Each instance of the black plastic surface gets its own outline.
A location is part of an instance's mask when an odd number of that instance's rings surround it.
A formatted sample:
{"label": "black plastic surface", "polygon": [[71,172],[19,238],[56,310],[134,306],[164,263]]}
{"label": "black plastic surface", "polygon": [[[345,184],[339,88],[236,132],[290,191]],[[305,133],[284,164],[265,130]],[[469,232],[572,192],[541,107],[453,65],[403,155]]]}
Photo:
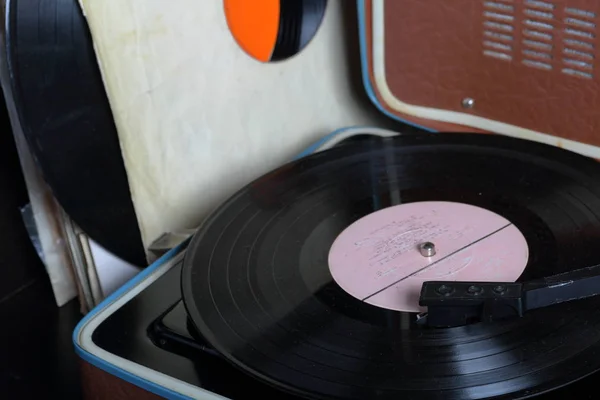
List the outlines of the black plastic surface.
{"label": "black plastic surface", "polygon": [[97,63],[89,31],[77,0],[7,0],[6,5],[6,28],[5,36],[8,64],[14,99],[24,133],[49,185],[62,207],[87,234],[106,249],[125,260],[139,266],[146,266],[146,260],[130,193],[116,130]]}
{"label": "black plastic surface", "polygon": [[154,344],[168,351],[173,352],[188,357],[191,353],[196,352],[202,355],[207,354],[212,356],[221,357],[219,353],[207,344],[203,338],[193,332],[193,328],[191,325],[184,307],[182,301],[178,301],[175,305],[170,308],[164,315],[154,321],[151,325],[148,331],[149,337],[153,340]]}
{"label": "black plastic surface", "polygon": [[95,344],[109,352],[189,383],[232,399],[247,399],[249,393],[258,397],[269,396],[284,400],[293,398],[280,393],[274,389],[257,381],[231,366],[228,362],[214,355],[199,352],[191,347],[187,355],[182,355],[162,349],[150,339],[149,330],[153,329],[157,319],[165,314],[180,298],[180,275],[181,263],[172,269],[112,315],[97,328],[92,337]]}
{"label": "black plastic surface", "polygon": [[466,282],[431,281],[423,283],[419,301],[419,305],[427,307],[426,322],[428,327],[453,327],[482,322],[497,322],[511,318],[517,318],[522,316],[524,312],[522,284],[509,282]]}

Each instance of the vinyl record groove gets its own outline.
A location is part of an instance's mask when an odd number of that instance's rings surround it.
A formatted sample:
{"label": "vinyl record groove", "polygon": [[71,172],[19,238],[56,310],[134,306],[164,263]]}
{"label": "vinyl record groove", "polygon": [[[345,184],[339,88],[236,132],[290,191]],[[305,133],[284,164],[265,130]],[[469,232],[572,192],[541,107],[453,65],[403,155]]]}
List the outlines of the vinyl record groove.
{"label": "vinyl record groove", "polygon": [[367,215],[394,205],[436,201],[459,203],[484,208],[510,221],[525,237],[529,252],[526,269],[518,280],[530,280],[599,263],[600,257],[595,247],[600,235],[600,169],[596,162],[561,149],[505,137],[461,134],[407,135],[367,145],[353,144],[320,153],[287,165],[245,187],[221,207],[196,234],[186,254],[182,277],[182,288],[186,306],[198,332],[235,365],[277,387],[309,398],[467,399],[525,397],[564,385],[600,369],[599,348],[600,330],[599,301],[592,299],[536,311],[521,319],[491,324],[478,323],[455,328],[433,329],[417,325],[415,313],[397,311],[364,303],[343,289],[333,280],[327,260],[332,244],[345,229]]}

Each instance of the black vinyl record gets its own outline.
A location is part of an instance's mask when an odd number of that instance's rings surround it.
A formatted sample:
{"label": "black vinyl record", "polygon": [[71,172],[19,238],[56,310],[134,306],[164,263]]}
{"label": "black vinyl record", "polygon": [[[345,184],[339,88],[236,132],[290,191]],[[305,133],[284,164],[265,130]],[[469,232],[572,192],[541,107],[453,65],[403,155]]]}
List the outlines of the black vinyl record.
{"label": "black vinyl record", "polygon": [[113,254],[137,266],[147,266],[145,254],[129,187],[116,129],[98,66],[90,33],[84,16],[77,0],[13,0],[6,2],[6,17],[5,36],[8,70],[13,99],[18,115],[22,129],[34,157],[55,197],[67,214],[94,240]]}
{"label": "black vinyl record", "polygon": [[192,240],[186,254],[181,278],[184,301],[196,329],[225,357],[244,371],[285,391],[309,398],[363,399],[445,399],[522,398],[558,388],[600,369],[600,315],[597,311],[600,301],[593,298],[534,311],[519,319],[441,329],[427,328],[416,323],[416,314],[385,309],[363,302],[341,289],[332,278],[328,264],[328,250],[341,232],[360,218],[390,206],[425,201],[445,201],[469,204],[492,211],[512,222],[525,237],[529,251],[528,265],[518,281],[534,279],[600,263],[597,245],[600,238],[600,168],[595,161],[561,149],[537,143],[493,135],[453,134],[421,134],[343,146],[290,163],[248,185],[222,205],[203,225]]}

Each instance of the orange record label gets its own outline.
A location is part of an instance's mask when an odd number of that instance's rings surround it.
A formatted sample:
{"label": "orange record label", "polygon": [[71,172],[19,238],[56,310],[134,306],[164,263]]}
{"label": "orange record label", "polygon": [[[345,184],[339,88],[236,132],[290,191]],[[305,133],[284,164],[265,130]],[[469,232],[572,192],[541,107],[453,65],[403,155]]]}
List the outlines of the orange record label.
{"label": "orange record label", "polygon": [[238,44],[243,50],[256,59],[263,62],[269,61],[274,50],[277,39],[279,29],[280,9],[280,0],[224,0],[225,14],[230,31]]}

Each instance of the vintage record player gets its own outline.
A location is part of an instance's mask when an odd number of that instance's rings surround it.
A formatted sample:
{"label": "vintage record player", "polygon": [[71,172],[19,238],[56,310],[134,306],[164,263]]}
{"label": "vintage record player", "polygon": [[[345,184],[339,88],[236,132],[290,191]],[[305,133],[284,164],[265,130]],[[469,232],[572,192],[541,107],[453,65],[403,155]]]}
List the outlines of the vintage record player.
{"label": "vintage record player", "polygon": [[403,1],[359,0],[357,5],[363,83],[370,100],[384,115],[418,128],[407,131],[365,127],[340,128],[284,164],[240,187],[209,214],[192,238],[173,248],[86,316],[74,332],[73,341],[81,359],[85,392],[89,398],[158,398],[237,399],[270,395],[283,399],[423,399],[594,398],[600,352],[600,256],[596,248],[600,232],[600,124],[597,63],[599,2],[580,0]]}

